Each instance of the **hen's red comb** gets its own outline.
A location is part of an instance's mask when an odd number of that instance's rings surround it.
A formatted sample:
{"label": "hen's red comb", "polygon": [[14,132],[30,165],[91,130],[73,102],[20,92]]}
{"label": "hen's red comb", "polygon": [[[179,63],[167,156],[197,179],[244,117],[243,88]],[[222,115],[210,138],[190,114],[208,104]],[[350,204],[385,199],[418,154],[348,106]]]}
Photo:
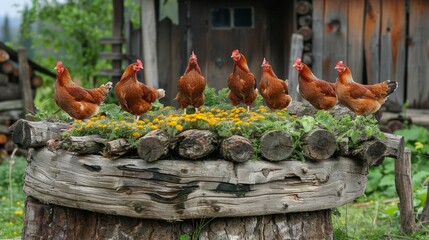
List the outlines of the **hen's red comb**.
{"label": "hen's red comb", "polygon": [[239,50],[237,49],[233,50],[232,53],[233,55],[239,53]]}
{"label": "hen's red comb", "polygon": [[57,61],[56,66],[58,68],[62,66],[62,61]]}
{"label": "hen's red comb", "polygon": [[294,63],[297,64],[302,62],[301,58],[297,58]]}
{"label": "hen's red comb", "polygon": [[263,61],[262,65],[266,65],[269,64],[267,60],[264,58]]}
{"label": "hen's red comb", "polygon": [[143,65],[142,61],[139,59],[137,59],[137,63],[139,67],[142,67]]}
{"label": "hen's red comb", "polygon": [[197,58],[195,54],[194,55],[194,51],[193,50],[190,57],[196,59]]}
{"label": "hen's red comb", "polygon": [[344,64],[343,61],[340,61],[336,64],[339,65],[343,65]]}

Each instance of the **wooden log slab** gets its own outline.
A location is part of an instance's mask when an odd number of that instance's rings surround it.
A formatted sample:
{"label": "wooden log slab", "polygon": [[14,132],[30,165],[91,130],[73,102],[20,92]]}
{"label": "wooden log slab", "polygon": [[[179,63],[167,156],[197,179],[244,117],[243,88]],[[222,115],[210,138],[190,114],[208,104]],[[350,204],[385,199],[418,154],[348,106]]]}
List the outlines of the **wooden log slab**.
{"label": "wooden log slab", "polygon": [[32,121],[21,119],[8,128],[11,133],[12,139],[14,143],[25,148],[30,148],[41,147],[46,146],[48,140],[53,139],[61,140],[61,131],[67,129],[68,124],[60,123],[40,122]]}
{"label": "wooden log slab", "polygon": [[272,161],[280,161],[288,159],[293,150],[292,143],[292,139],[286,131],[274,130],[275,131],[270,131],[263,134],[261,138],[260,148],[261,154],[265,159]]}
{"label": "wooden log slab", "polygon": [[170,149],[170,138],[168,134],[164,130],[158,129],[150,132],[145,135],[138,140],[137,151],[140,158],[144,160],[149,162],[153,162],[162,158],[168,156]]}
{"label": "wooden log slab", "polygon": [[220,147],[220,152],[224,159],[236,162],[244,162],[248,160],[252,157],[253,153],[253,149],[252,142],[248,139],[244,137],[236,135],[234,135],[230,137],[223,140],[222,141]]}
{"label": "wooden log slab", "polygon": [[0,86],[4,86],[8,84],[9,80],[8,75],[1,73],[0,74]]}
{"label": "wooden log slab", "polygon": [[239,217],[314,211],[334,208],[355,200],[364,193],[366,182],[367,166],[353,159],[344,157],[332,158],[317,163],[296,161],[271,162],[262,160],[239,163],[217,159],[200,161],[174,160],[161,160],[151,163],[138,159],[122,158],[111,160],[98,155],[86,155],[78,156],[74,153],[59,149],[53,153],[46,148],[36,148],[29,151],[24,187],[24,193],[46,203],[87,210],[107,214],[172,221],[184,219],[200,218]]}
{"label": "wooden log slab", "polygon": [[110,158],[115,157],[119,157],[124,155],[130,151],[131,149],[131,145],[126,139],[120,138],[118,139],[117,139],[106,142],[105,147],[105,151],[103,155],[104,156]]}
{"label": "wooden log slab", "polygon": [[333,239],[333,233],[330,210],[325,210],[310,212],[282,214],[248,217],[212,218],[196,219],[172,222],[168,222],[161,220],[132,218],[123,216],[109,215],[55,205],[41,203],[34,198],[28,197],[25,203],[25,215],[22,239],[54,239],[59,236],[63,239],[131,239],[158,240],[183,239],[180,237],[186,235],[191,239],[217,240],[222,239]]}
{"label": "wooden log slab", "polygon": [[74,152],[79,155],[88,154],[98,154],[104,149],[106,140],[97,135],[89,135],[87,136],[71,136],[64,139],[61,144],[61,148]]}
{"label": "wooden log slab", "polygon": [[[315,114],[318,110],[312,106],[312,105],[307,102],[303,103],[303,102],[292,101],[292,103],[288,106],[287,110],[289,114],[299,116],[297,117],[308,116],[314,116]],[[335,106],[335,107],[328,111],[333,115],[334,118],[339,118],[347,114],[352,116],[353,119],[356,115],[355,114],[345,107],[338,105]]]}
{"label": "wooden log slab", "polygon": [[0,63],[2,63],[8,60],[9,60],[10,56],[9,55],[5,50],[1,49],[0,50]]}
{"label": "wooden log slab", "polygon": [[177,147],[176,147],[178,152],[181,157],[188,159],[196,160],[197,159],[201,159],[213,153],[217,148],[218,140],[218,136],[214,133],[208,130],[198,130],[192,129],[180,133],[176,137],[179,143]]}
{"label": "wooden log slab", "polygon": [[335,152],[336,148],[336,139],[334,134],[326,130],[322,129],[314,129],[304,135],[303,140],[303,144],[301,147],[303,153],[306,158],[313,160],[322,160],[327,159],[332,156]]}
{"label": "wooden log slab", "polygon": [[356,149],[352,149],[350,152],[351,155],[356,157],[371,166],[376,166],[380,164],[381,164],[384,159],[386,149],[386,145],[382,142],[378,140],[369,140],[371,141],[366,141],[361,143],[359,147]]}
{"label": "wooden log slab", "polygon": [[21,90],[19,84],[15,83],[11,83],[9,80],[9,83],[5,85],[0,85],[0,93],[1,91],[0,97],[0,101],[11,100],[20,99],[22,95],[21,92]]}

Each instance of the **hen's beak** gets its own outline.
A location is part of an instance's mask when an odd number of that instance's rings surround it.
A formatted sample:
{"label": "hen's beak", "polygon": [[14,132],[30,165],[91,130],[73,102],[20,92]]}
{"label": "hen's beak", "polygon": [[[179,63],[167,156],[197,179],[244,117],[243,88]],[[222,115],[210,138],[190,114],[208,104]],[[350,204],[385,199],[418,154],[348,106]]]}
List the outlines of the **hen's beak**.
{"label": "hen's beak", "polygon": [[292,66],[292,67],[296,67],[297,66],[295,62]]}
{"label": "hen's beak", "polygon": [[54,71],[55,70],[59,69],[56,67],[58,66],[54,67]]}
{"label": "hen's beak", "polygon": [[337,64],[334,69],[336,69],[340,68]]}

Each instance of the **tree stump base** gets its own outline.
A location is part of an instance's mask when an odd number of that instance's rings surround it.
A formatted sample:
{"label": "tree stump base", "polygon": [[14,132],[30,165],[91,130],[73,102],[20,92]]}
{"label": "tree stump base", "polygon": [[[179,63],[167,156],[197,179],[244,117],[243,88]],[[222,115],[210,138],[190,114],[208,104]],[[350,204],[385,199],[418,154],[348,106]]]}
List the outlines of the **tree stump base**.
{"label": "tree stump base", "polygon": [[322,210],[318,211],[245,217],[189,219],[183,221],[169,222],[163,220],[145,219],[103,214],[84,210],[42,203],[32,197],[28,197],[25,206],[25,218],[22,239],[133,239],[160,240],[179,239],[184,235],[188,235],[192,239],[210,240],[227,239],[333,239],[333,234],[330,210]]}

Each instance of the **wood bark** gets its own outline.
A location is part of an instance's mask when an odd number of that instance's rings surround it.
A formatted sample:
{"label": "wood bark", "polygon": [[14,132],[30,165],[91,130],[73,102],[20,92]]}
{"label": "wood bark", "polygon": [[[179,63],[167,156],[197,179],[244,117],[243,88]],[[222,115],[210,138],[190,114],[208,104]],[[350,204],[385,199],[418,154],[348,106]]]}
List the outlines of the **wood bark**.
{"label": "wood bark", "polygon": [[25,203],[25,215],[22,239],[55,239],[59,237],[63,239],[136,239],[159,240],[180,239],[181,236],[186,235],[193,239],[209,240],[230,239],[333,239],[333,230],[330,210],[325,210],[309,212],[243,217],[217,218],[205,218],[171,222],[167,222],[162,220],[142,219],[113,215],[109,215],[55,205],[43,204],[30,196]]}
{"label": "wood bark", "polygon": [[311,15],[305,15],[303,16],[302,16],[298,18],[298,22],[299,26],[310,26],[312,22],[312,18]]}
{"label": "wood bark", "polygon": [[263,134],[261,138],[260,148],[261,154],[265,159],[272,161],[280,161],[288,159],[293,150],[292,143],[292,139],[286,131],[274,130],[275,131],[270,131]]}
{"label": "wood bark", "polygon": [[306,41],[311,40],[313,33],[312,29],[310,27],[306,26],[304,26],[300,27],[297,31],[297,33],[303,36],[303,40]]}
{"label": "wood bark", "polygon": [[377,140],[369,140],[371,141],[366,141],[361,143],[359,147],[357,149],[353,149],[350,151],[351,155],[356,157],[371,166],[377,166],[381,164],[384,159],[386,149],[386,145],[382,142]]}
{"label": "wood bark", "polygon": [[405,145],[404,138],[403,136],[386,133],[384,133],[385,137],[386,138],[379,140],[386,145],[386,147],[385,156],[390,157],[397,159],[402,157],[404,152]]}
{"label": "wood bark", "polygon": [[191,160],[201,159],[208,156],[214,152],[217,148],[218,140],[218,136],[214,133],[207,130],[195,130],[191,129],[193,130],[188,130],[181,133],[176,136],[179,142],[178,147],[177,145],[177,150],[180,156],[187,159],[193,159]]}
{"label": "wood bark", "polygon": [[336,139],[333,133],[323,129],[314,129],[304,135],[303,140],[303,144],[301,147],[303,153],[306,158],[313,160],[322,160],[327,159],[332,156],[335,152],[336,148]]}
{"label": "wood bark", "polygon": [[154,130],[148,133],[144,136],[139,139],[137,147],[137,151],[140,158],[146,161],[151,162],[164,158],[169,155],[170,149],[170,138],[168,134],[163,130],[157,129],[159,130]]}
{"label": "wood bark", "polygon": [[103,156],[110,158],[119,157],[124,155],[130,151],[131,149],[131,145],[126,139],[120,138],[121,139],[117,139],[106,142],[105,147],[106,147]]}
{"label": "wood bark", "polygon": [[8,101],[4,101],[0,102],[0,111],[7,111],[16,109],[20,109],[24,106],[23,105],[21,100],[12,100]]}
{"label": "wood bark", "polygon": [[[289,114],[299,116],[297,117],[308,116],[314,116],[315,114],[318,110],[308,103],[294,101],[288,106],[287,110]],[[345,107],[344,107],[337,105],[335,107],[328,111],[333,115],[334,118],[339,118],[347,114],[352,116],[350,117],[354,118],[356,116],[355,114]]]}
{"label": "wood bark", "polygon": [[353,159],[342,157],[330,159],[317,163],[296,161],[271,162],[262,160],[237,163],[217,159],[200,161],[178,160],[159,160],[153,164],[139,159],[121,158],[113,160],[96,155],[86,155],[78,156],[74,153],[59,149],[53,152],[45,148],[29,150],[24,189],[26,194],[47,203],[108,214],[173,221],[184,219],[253,216],[297,212],[306,212],[334,208],[354,200],[362,195],[365,191],[367,170],[365,166]]}
{"label": "wood bark", "polygon": [[252,142],[248,139],[244,137],[236,135],[234,135],[230,137],[225,139],[221,142],[220,148],[220,152],[224,159],[236,162],[244,162],[248,160],[252,157],[253,153],[253,149]]}
{"label": "wood bark", "polygon": [[20,119],[11,126],[10,125],[9,132],[10,130],[13,142],[25,148],[30,148],[41,147],[46,146],[48,140],[53,139],[61,140],[61,131],[67,129],[68,124],[61,123],[39,122],[28,121],[23,119]]}
{"label": "wood bark", "polygon": [[413,200],[411,168],[411,152],[409,148],[405,148],[404,153],[402,157],[395,160],[395,185],[400,201],[399,205],[400,217],[400,223],[401,229],[404,233],[409,234],[414,233],[416,229],[415,217],[414,216]]}
{"label": "wood bark", "polygon": [[74,152],[79,155],[88,154],[98,154],[103,150],[105,146],[104,144],[107,140],[100,137],[101,136],[95,135],[90,135],[86,136],[71,136],[64,139],[61,144],[61,148],[65,149],[69,151]]}

